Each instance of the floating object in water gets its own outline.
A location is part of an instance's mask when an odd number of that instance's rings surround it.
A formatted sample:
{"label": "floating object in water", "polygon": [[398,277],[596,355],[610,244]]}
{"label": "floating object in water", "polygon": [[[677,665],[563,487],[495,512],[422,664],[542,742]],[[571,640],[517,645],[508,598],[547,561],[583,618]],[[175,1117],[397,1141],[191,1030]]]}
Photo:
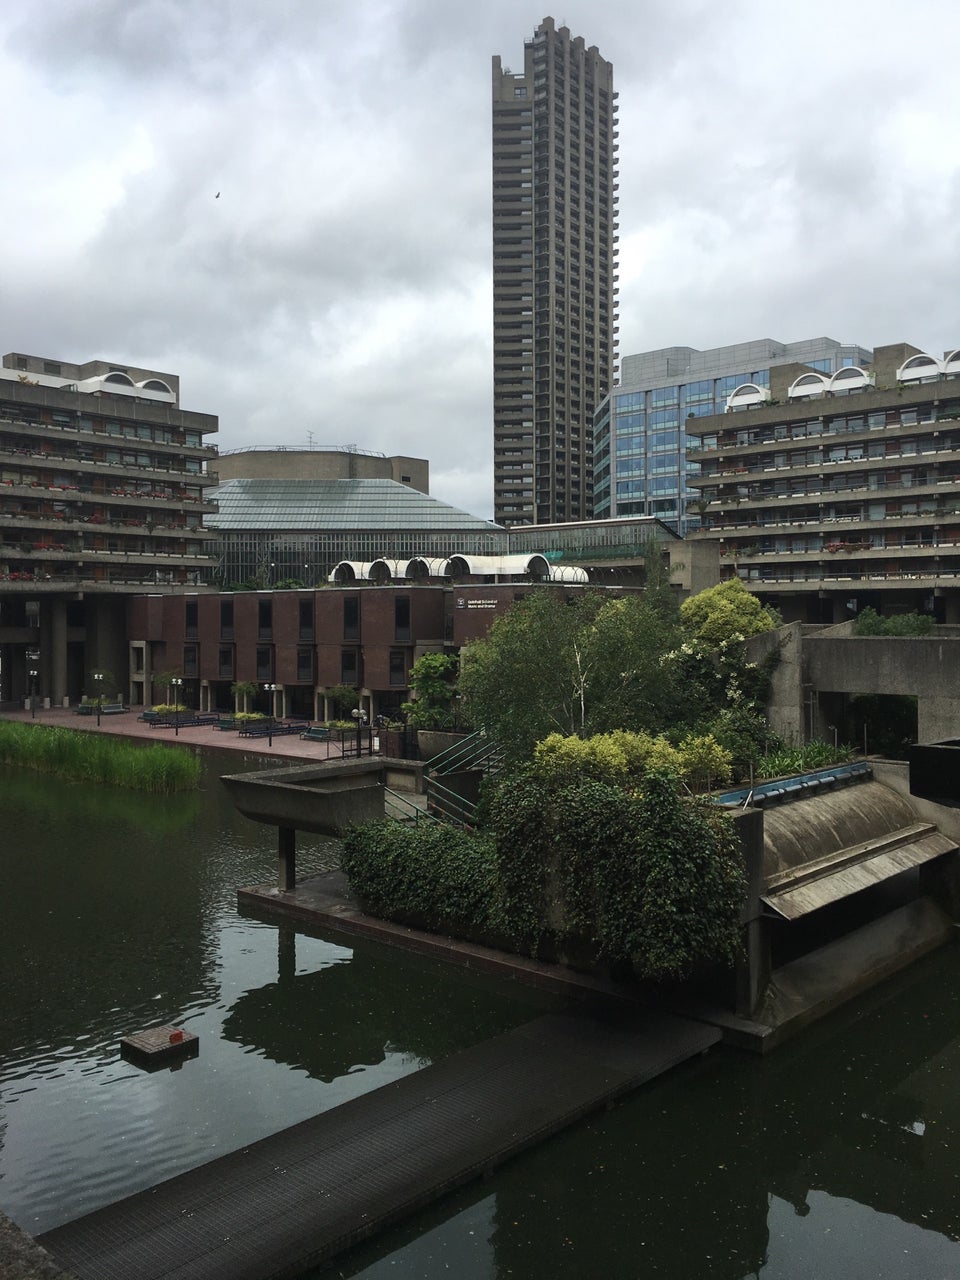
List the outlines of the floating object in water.
{"label": "floating object in water", "polygon": [[199,1039],[197,1035],[179,1028],[167,1025],[142,1031],[120,1039],[120,1056],[136,1065],[147,1067],[177,1065],[183,1058],[199,1056]]}

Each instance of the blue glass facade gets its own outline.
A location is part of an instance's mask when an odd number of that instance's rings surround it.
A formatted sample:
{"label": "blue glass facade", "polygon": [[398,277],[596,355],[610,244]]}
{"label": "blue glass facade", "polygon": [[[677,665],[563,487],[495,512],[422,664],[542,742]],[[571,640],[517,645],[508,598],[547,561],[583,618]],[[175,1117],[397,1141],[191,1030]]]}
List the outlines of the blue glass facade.
{"label": "blue glass facade", "polygon": [[[688,460],[687,450],[702,445],[686,434],[683,426],[689,419],[723,413],[731,393],[745,382],[769,389],[771,365],[799,360],[827,374],[854,361],[849,353],[854,349],[826,339],[786,346],[765,341],[700,353],[691,349],[669,349],[672,361],[676,350],[685,351],[705,372],[708,368],[714,376],[699,376],[690,368],[687,380],[648,378],[643,386],[637,380],[614,389],[598,408],[594,420],[594,516],[599,519],[635,515],[656,516],[682,535],[700,524],[696,510],[688,511],[687,476],[696,473],[699,465]],[[763,367],[726,363],[723,358],[738,353],[755,355],[765,346],[770,349],[770,363]],[[658,357],[667,353],[654,352],[624,360],[625,370],[641,366],[645,361],[655,368]]]}

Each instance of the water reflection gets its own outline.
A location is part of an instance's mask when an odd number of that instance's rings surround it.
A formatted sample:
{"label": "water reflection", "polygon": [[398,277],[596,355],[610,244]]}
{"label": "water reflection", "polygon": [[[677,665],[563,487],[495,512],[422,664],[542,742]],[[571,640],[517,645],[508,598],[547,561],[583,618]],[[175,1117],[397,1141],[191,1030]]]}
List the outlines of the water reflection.
{"label": "water reflection", "polygon": [[[379,1065],[393,1052],[423,1064],[457,1051],[465,1042],[476,1043],[505,1029],[502,986],[481,976],[436,963],[404,956],[405,982],[383,984],[383,968],[398,958],[380,946],[354,952],[349,963],[335,963],[310,972],[297,972],[298,934],[289,927],[278,928],[278,981],[243,993],[230,1009],[222,1025],[225,1038],[258,1051],[274,1061],[304,1071],[316,1079],[330,1082],[363,1066]],[[520,1010],[525,1007],[531,1017],[543,1009],[543,999],[520,990],[514,993]]]}
{"label": "water reflection", "polygon": [[[236,886],[271,879],[275,870],[275,832],[239,817],[217,778],[237,762],[207,757],[202,795],[158,799],[108,789],[73,786],[10,770],[0,778],[0,803],[7,835],[0,849],[5,889],[0,950],[0,1208],[37,1233],[292,1124],[416,1069],[423,1062],[506,1028],[542,1010],[546,1002],[490,984],[459,984],[452,972],[384,949],[292,934],[237,914]],[[200,1055],[175,1072],[144,1073],[119,1058],[119,1036],[164,1022],[181,1023],[200,1036]],[[303,841],[303,873],[330,858],[330,841]]]}
{"label": "water reflection", "polygon": [[[506,1166],[490,1182],[467,1190],[416,1221],[315,1275],[319,1277],[425,1277],[452,1274],[566,1280],[590,1275],[735,1279],[762,1273],[769,1280],[795,1280],[842,1275],[848,1280],[954,1277],[960,1270],[960,1219],[956,1196],[956,1154],[960,1132],[960,956],[952,950],[763,1061],[727,1051],[713,1055],[642,1091],[609,1115],[596,1118]],[[495,1207],[479,1247],[477,1213],[493,1192]]]}

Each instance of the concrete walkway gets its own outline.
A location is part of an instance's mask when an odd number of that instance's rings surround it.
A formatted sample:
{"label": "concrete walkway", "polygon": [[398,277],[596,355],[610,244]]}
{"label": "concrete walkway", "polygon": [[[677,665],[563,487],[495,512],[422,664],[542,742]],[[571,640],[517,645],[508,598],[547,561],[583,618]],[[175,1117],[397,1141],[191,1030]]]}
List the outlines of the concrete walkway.
{"label": "concrete walkway", "polygon": [[45,1234],[38,1242],[79,1280],[267,1280],[298,1275],[554,1133],[713,1046],[721,1037],[715,1029],[652,1010],[596,1010],[546,1015],[206,1165]]}

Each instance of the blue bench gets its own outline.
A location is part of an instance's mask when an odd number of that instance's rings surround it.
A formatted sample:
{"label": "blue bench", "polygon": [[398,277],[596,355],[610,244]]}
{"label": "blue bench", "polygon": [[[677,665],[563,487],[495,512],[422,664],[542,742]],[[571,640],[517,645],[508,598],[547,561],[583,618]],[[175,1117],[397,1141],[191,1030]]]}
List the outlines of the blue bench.
{"label": "blue bench", "polygon": [[300,724],[280,722],[275,723],[271,726],[260,722],[249,722],[239,729],[239,736],[251,738],[286,736],[301,732]]}

